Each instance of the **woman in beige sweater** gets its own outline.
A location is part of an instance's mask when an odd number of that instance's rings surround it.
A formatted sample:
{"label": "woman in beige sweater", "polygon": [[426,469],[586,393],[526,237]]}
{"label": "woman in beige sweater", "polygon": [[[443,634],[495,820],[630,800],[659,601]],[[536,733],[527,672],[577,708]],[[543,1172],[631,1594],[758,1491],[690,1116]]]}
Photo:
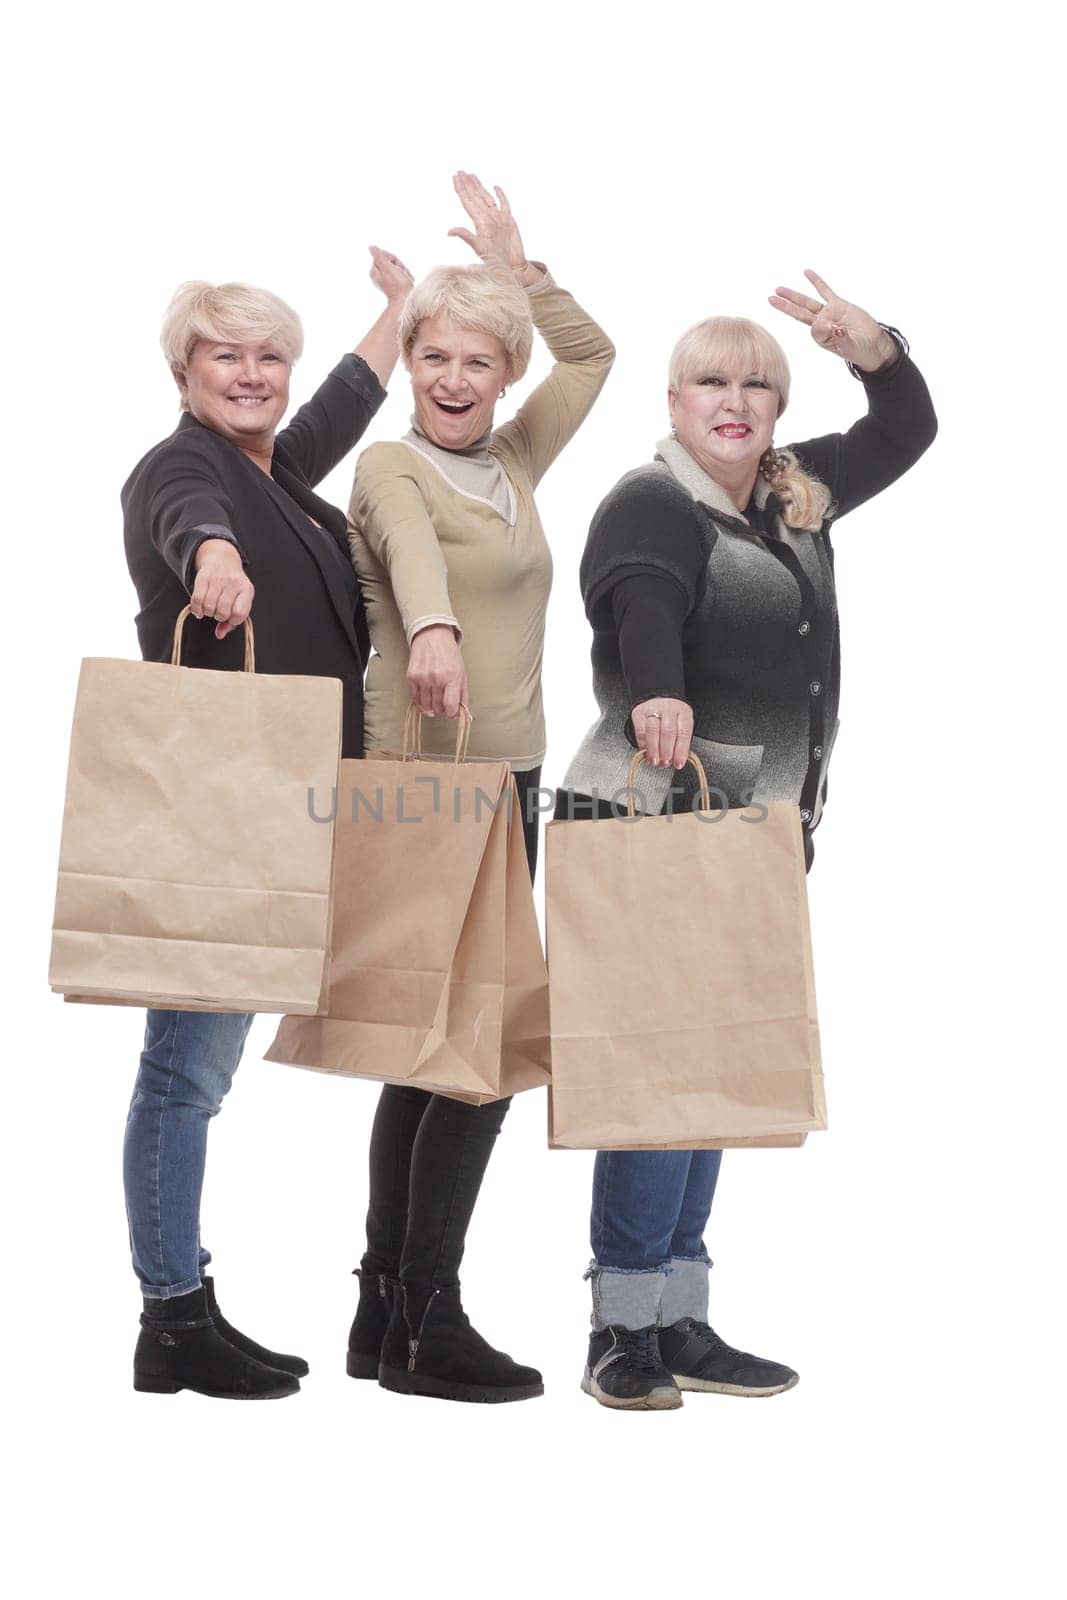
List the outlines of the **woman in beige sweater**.
{"label": "woman in beige sweater", "polygon": [[[533,496],[536,485],[587,416],[615,357],[611,341],[539,263],[529,262],[503,191],[493,198],[473,175],[459,173],[453,183],[475,230],[453,229],[481,257],[482,266],[437,268],[410,294],[400,327],[401,350],[411,377],[415,411],[411,431],[399,442],[373,444],[358,460],[349,517],[351,551],[363,590],[373,650],[366,683],[366,751],[400,748],[404,712],[413,701],[423,711],[423,751],[432,756],[451,756],[460,706],[472,714],[470,758],[509,762],[517,783],[531,878],[537,851],[536,792],[546,743],[540,677],[552,561]],[[361,1263],[361,1299],[349,1339],[348,1372],[398,1391],[466,1401],[515,1401],[543,1393],[540,1374],[493,1349],[471,1327],[461,1308],[458,1274],[468,1224],[508,1100],[476,1108],[414,1088],[386,1085],[382,1092],[371,1138],[367,1248]],[[556,363],[510,422],[494,428],[495,404],[526,372],[536,326]]]}

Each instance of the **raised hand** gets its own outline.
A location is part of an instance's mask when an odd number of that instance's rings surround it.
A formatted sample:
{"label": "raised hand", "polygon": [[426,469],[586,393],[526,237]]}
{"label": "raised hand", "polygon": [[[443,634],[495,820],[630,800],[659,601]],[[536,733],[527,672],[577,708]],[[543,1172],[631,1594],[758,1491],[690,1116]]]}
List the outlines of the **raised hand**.
{"label": "raised hand", "polygon": [[372,245],[369,248],[372,258],[372,266],[369,274],[372,282],[384,295],[391,304],[404,301],[414,284],[413,275],[397,256]]}
{"label": "raised hand", "polygon": [[819,345],[853,364],[862,371],[874,372],[896,358],[898,347],[890,335],[863,309],[841,298],[812,269],[805,269],[804,274],[822,297],[820,301],[803,292],[780,286],[768,301],[774,308],[810,326],[812,336]]}
{"label": "raised hand", "polygon": [[454,188],[475,229],[473,233],[468,229],[459,227],[450,229],[448,234],[466,242],[485,263],[504,263],[518,274],[527,266],[522,240],[503,189],[495,186],[496,201],[474,174],[458,172],[453,177]]}

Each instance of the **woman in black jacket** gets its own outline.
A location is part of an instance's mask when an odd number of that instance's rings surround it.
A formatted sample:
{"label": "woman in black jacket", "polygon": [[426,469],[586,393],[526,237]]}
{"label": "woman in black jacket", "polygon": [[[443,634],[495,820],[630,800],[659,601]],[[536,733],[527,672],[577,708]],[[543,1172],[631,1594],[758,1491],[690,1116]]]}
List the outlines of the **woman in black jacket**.
{"label": "woman in black jacket", "polygon": [[[412,276],[396,257],[372,247],[371,279],[386,297],[386,308],[351,355],[346,354],[284,430],[275,432],[288,406],[290,370],[302,351],[302,329],[294,312],[274,295],[242,284],[185,283],[174,296],[164,323],[162,345],[180,393],[183,414],[176,431],[141,459],[122,491],[127,561],[141,607],[136,623],[144,659],[168,662],[176,617],[187,603],[197,621],[186,626],[185,664],[216,669],[241,668],[243,623],[255,604],[257,672],[331,676],[343,681],[343,754],[362,756],[362,681],[368,642],[359,588],[348,554],[345,515],[318,497],[313,488],[354,447],[380,404],[397,356],[397,327]],[[124,1177],[133,1263],[145,1299],[134,1365],[134,1388],[168,1394],[184,1388],[219,1397],[260,1398],[293,1393],[308,1366],[301,1358],[269,1352],[231,1327],[218,1310],[198,1230],[208,1124],[231,1083],[252,1018],[248,1015],[148,1010],[144,1048],[125,1132]]]}
{"label": "woman in black jacket", "polygon": [[[691,328],[676,345],[670,368],[671,437],[658,444],[655,461],[626,475],[602,503],[592,523],[580,573],[586,609],[594,630],[593,675],[600,716],[579,747],[558,797],[557,820],[610,816],[624,793],[635,743],[647,753],[635,783],[644,813],[691,805],[696,781],[686,759],[694,750],[722,804],[735,807],[785,800],[798,804],[808,867],[837,725],[839,654],[830,524],[893,482],[918,459],[937,433],[930,396],[901,336],[834,294],[815,273],[806,273],[822,298],[780,287],[769,303],[810,327],[817,344],[844,359],[866,390],[868,413],[846,431],[775,449],[772,434],[789,398],[789,371],[783,351],[765,329],[744,319],[717,317]],[[760,1395],[779,1393],[798,1381],[792,1369],[730,1348],[707,1323],[709,1261],[703,1238],[718,1175],[721,1151],[599,1151],[595,1168],[591,1223],[593,1327],[583,1388],[604,1405],[629,1409],[669,1409],[682,1404],[681,1389]]]}

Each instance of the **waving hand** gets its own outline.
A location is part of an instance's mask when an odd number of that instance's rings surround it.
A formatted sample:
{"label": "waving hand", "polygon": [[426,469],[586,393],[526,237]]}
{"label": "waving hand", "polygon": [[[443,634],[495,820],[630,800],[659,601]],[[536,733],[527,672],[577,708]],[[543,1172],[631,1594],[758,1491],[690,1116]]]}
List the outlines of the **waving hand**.
{"label": "waving hand", "polygon": [[455,190],[474,227],[474,232],[462,227],[451,228],[448,233],[465,241],[484,262],[505,264],[517,273],[521,273],[527,264],[521,237],[503,189],[495,187],[495,201],[476,176],[469,173],[457,172],[453,180]]}
{"label": "waving hand", "polygon": [[864,371],[873,372],[893,361],[899,351],[895,341],[867,312],[837,295],[822,278],[809,268],[803,273],[822,297],[819,301],[806,293],[781,286],[769,298],[769,303],[778,310],[809,326],[816,343]]}

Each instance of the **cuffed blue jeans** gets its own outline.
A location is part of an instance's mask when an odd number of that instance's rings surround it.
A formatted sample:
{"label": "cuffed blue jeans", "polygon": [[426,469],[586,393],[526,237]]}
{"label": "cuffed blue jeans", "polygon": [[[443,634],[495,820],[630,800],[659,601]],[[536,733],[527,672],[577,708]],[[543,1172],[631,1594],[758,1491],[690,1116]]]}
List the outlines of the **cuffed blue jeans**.
{"label": "cuffed blue jeans", "polygon": [[721,1151],[663,1151],[600,1151],[595,1159],[591,1221],[591,1244],[594,1258],[587,1275],[593,1280],[594,1325],[639,1328],[657,1324],[668,1325],[688,1316],[707,1321],[707,1280],[710,1263],[703,1236],[712,1205],[721,1162]]}
{"label": "cuffed blue jeans", "polygon": [[200,1242],[199,1216],[209,1121],[219,1110],[241,1058],[253,1015],[147,1010],[144,1047],[128,1115],[124,1145],[123,1175],[133,1266],[146,1297],[171,1298],[197,1289],[210,1256]]}
{"label": "cuffed blue jeans", "polygon": [[[626,1151],[598,1153],[595,1166],[591,1226],[593,1259],[586,1276],[592,1280],[594,1327],[612,1324],[635,1329],[657,1324],[668,1326],[686,1317],[707,1321],[709,1259],[703,1239],[721,1164],[721,1151]],[[616,815],[610,802],[558,788],[555,819],[579,822]],[[806,870],[813,864],[813,843],[807,827],[803,830]]]}

